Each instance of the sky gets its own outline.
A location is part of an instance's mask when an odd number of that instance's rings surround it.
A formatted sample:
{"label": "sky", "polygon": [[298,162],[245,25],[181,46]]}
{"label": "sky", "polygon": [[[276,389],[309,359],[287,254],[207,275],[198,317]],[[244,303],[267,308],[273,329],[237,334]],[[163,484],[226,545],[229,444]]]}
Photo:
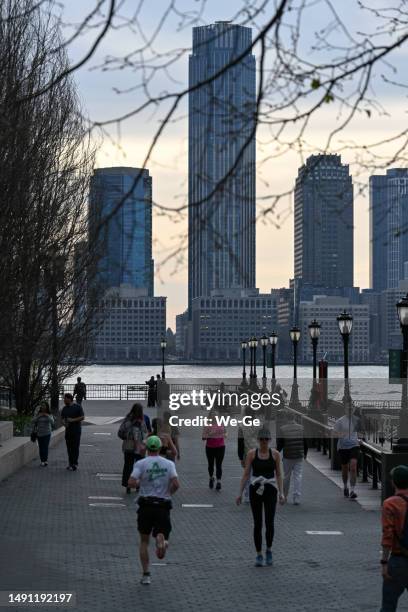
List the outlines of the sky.
{"label": "sky", "polygon": [[[124,0],[113,30],[108,33],[91,59],[74,76],[84,111],[93,122],[111,120],[134,109],[146,99],[144,91],[140,89],[141,71],[128,63],[124,68],[110,62],[108,71],[104,60],[127,55],[140,63],[142,55],[128,55],[143,44],[143,34],[147,37],[155,31],[170,2],[166,0],[143,1]],[[364,288],[369,284],[369,207],[367,190],[360,195],[360,187],[368,183],[368,173],[357,161],[364,145],[389,137],[406,124],[406,94],[403,88],[387,86],[383,74],[397,81],[406,62],[406,49],[402,48],[393,55],[393,68],[384,64],[374,71],[368,94],[379,104],[370,117],[365,113],[359,114],[333,141],[333,151],[342,148],[342,161],[350,164],[355,183],[354,220],[354,269],[355,285]],[[152,45],[162,56],[161,61],[170,58],[175,49],[181,49],[180,58],[166,71],[157,71],[149,84],[150,91],[156,94],[166,91],[177,91],[188,84],[188,51],[191,44],[191,22],[182,19],[181,15],[204,8],[198,24],[234,18],[236,23],[242,23],[243,14],[236,15],[243,5],[259,6],[265,3],[265,11],[255,20],[254,29],[269,18],[275,3],[271,1],[213,0],[183,0],[174,2],[178,12],[170,12]],[[156,266],[155,295],[167,295],[167,324],[175,329],[175,315],[184,311],[187,303],[187,254],[172,257],[167,264],[162,263],[176,248],[187,229],[187,215],[164,216],[155,207],[153,223],[153,254]],[[262,292],[269,292],[271,288],[287,286],[293,274],[293,194],[280,200],[275,211],[257,223],[257,285]],[[180,102],[175,121],[168,126],[160,138],[147,165],[153,178],[153,200],[161,205],[176,208],[186,203],[187,183],[187,99]],[[123,165],[140,167],[168,105],[135,114],[119,124],[114,123],[93,134],[98,146],[97,167]],[[257,181],[258,213],[263,206],[263,197],[292,190],[302,160],[300,152],[294,148],[275,158],[277,148],[266,126],[260,126],[257,136]],[[303,154],[307,156],[323,147],[331,130],[341,124],[342,110],[336,105],[327,104],[314,117],[308,126]],[[311,3],[312,7],[305,15],[301,30],[306,36],[299,42],[301,51],[306,57],[317,44],[319,35],[325,38],[324,25],[333,22],[333,15],[323,0]],[[358,9],[356,0],[333,4],[357,37],[359,32],[374,31],[378,24],[372,14]],[[63,9],[62,19],[71,24],[63,29],[63,35],[67,38],[95,4],[95,0],[70,0]],[[74,62],[83,57],[98,31],[95,27],[68,45],[69,58]],[[397,148],[394,142],[376,149],[383,157],[382,165],[386,166]],[[140,7],[138,22],[134,21],[131,27],[124,27],[126,17],[133,15],[136,7]],[[347,36],[339,29],[334,29],[334,39],[342,45]],[[148,49],[142,57],[146,67],[155,61]],[[325,49],[313,51],[320,60],[325,60]],[[371,0],[370,6],[383,5],[376,0]],[[119,94],[117,90],[130,90]]]}

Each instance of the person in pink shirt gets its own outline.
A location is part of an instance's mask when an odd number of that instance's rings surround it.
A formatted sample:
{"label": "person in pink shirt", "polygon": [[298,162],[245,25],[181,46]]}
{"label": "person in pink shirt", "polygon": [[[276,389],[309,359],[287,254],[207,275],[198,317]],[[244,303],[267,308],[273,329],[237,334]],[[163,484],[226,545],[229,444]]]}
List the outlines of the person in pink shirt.
{"label": "person in pink shirt", "polygon": [[220,425],[217,425],[215,421],[216,411],[211,411],[208,418],[212,419],[212,424],[208,426],[204,427],[202,439],[206,441],[206,455],[208,464],[209,482],[210,489],[214,489],[214,463],[217,482],[215,487],[217,491],[221,491],[222,465],[225,453],[225,440],[227,433],[225,427]]}

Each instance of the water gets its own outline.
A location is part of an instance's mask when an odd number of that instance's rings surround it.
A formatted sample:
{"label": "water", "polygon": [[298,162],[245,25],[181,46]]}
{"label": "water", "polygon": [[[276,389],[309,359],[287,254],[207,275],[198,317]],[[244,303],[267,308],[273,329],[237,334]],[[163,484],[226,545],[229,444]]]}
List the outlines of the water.
{"label": "water", "polygon": [[[161,374],[161,366],[149,365],[145,366],[137,365],[94,365],[85,367],[76,375],[66,380],[68,384],[76,381],[76,376],[80,375],[87,384],[142,384],[152,375]],[[167,379],[175,378],[185,380],[203,378],[212,378],[223,379],[234,378],[239,379],[242,374],[242,367],[237,365],[227,366],[176,364],[168,364],[165,369]],[[351,379],[388,379],[388,366],[368,366],[350,366],[349,373]],[[277,378],[291,379],[293,370],[292,366],[277,366],[276,371]],[[308,379],[312,377],[312,366],[298,366],[298,379]],[[339,379],[343,378],[343,366],[329,366],[329,378]],[[262,375],[262,367],[257,364],[257,372],[259,379]],[[271,370],[267,369],[267,377],[271,379]],[[246,373],[249,375],[249,366]]]}

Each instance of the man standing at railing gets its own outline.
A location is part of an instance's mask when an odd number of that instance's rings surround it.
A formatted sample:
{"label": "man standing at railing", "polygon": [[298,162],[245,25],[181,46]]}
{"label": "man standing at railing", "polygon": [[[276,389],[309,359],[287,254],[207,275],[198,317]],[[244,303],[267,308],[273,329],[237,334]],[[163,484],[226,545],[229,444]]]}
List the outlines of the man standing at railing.
{"label": "man standing at railing", "polygon": [[[360,445],[358,433],[361,427],[361,419],[353,414],[345,414],[336,421],[334,428],[334,433],[338,439],[337,448],[340,459],[344,489],[344,497],[354,500],[358,497],[355,489],[357,478],[357,467],[360,449]],[[350,489],[348,485],[349,476],[350,478]]]}
{"label": "man standing at railing", "polygon": [[384,501],[382,512],[382,555],[381,562],[383,580],[382,603],[381,612],[396,612],[399,598],[406,588],[408,591],[408,468],[405,464],[394,468],[391,472],[392,483],[395,489],[395,494]]}

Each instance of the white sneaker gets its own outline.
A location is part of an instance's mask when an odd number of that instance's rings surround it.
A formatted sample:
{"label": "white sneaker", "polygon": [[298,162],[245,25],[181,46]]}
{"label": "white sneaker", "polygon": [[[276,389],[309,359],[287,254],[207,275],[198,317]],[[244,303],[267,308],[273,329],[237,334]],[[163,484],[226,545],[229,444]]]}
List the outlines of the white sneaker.
{"label": "white sneaker", "polygon": [[150,573],[144,573],[142,576],[141,580],[141,584],[145,585],[149,585],[151,584],[151,580]]}

